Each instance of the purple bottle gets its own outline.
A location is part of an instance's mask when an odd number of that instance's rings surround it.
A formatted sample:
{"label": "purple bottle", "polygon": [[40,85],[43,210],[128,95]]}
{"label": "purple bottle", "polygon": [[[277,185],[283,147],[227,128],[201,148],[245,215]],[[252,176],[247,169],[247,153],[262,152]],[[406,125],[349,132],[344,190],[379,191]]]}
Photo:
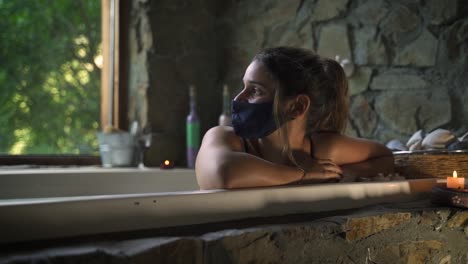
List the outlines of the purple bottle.
{"label": "purple bottle", "polygon": [[200,144],[200,123],[196,111],[195,87],[192,84],[189,88],[190,112],[186,120],[186,133],[187,155],[187,164],[188,168],[195,168],[195,163]]}

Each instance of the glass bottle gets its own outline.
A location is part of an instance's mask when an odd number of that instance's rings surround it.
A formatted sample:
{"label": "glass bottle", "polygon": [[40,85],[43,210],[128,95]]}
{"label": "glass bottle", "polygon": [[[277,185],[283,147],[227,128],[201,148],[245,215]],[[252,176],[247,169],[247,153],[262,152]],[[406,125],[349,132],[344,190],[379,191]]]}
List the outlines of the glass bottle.
{"label": "glass bottle", "polygon": [[200,124],[198,116],[196,112],[196,95],[195,86],[191,85],[189,88],[190,112],[186,120],[186,130],[187,164],[188,168],[195,168],[195,163],[200,144]]}
{"label": "glass bottle", "polygon": [[232,124],[230,104],[229,92],[228,87],[227,85],[224,85],[223,90],[223,107],[222,112],[219,118],[219,125],[222,126],[231,126]]}

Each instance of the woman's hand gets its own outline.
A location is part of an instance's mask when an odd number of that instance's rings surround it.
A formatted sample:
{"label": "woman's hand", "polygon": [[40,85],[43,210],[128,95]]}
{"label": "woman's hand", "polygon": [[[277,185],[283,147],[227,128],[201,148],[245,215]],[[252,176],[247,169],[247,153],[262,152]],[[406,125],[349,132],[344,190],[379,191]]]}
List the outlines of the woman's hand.
{"label": "woman's hand", "polygon": [[293,152],[294,157],[301,168],[305,171],[305,176],[299,181],[302,183],[310,183],[333,182],[341,181],[343,172],[340,167],[328,159],[314,159],[307,153],[299,151]]}
{"label": "woman's hand", "polygon": [[306,173],[304,177],[300,182],[337,182],[341,180],[343,173],[340,167],[334,163],[330,160],[326,159],[311,159],[312,161],[302,165]]}

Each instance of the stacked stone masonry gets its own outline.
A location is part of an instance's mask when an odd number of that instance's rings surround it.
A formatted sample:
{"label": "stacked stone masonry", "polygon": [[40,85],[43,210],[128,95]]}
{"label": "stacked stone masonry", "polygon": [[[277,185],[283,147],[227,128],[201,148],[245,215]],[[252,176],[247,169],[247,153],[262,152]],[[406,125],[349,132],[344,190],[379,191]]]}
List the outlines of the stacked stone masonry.
{"label": "stacked stone masonry", "polygon": [[[399,139],[404,142],[417,130],[422,129],[429,132],[437,128],[447,128],[459,134],[468,130],[468,118],[466,105],[468,93],[468,37],[467,33],[468,17],[468,2],[455,0],[443,1],[434,0],[430,1],[340,0],[306,0],[299,2],[293,1],[288,3],[297,10],[292,16],[290,12],[283,14],[270,23],[266,22],[261,25],[242,15],[243,10],[258,10],[257,20],[264,21],[263,17],[281,7],[280,1],[261,1],[264,5],[232,2],[226,8],[232,13],[240,13],[237,17],[227,17],[226,28],[238,35],[245,35],[255,42],[264,45],[234,45],[230,42],[220,40],[221,50],[242,49],[237,54],[246,55],[241,59],[236,59],[246,65],[257,51],[263,48],[281,45],[299,46],[314,50],[319,54],[333,59],[336,55],[350,59],[356,66],[355,73],[349,78],[351,114],[347,134],[374,139],[385,143],[391,139]],[[234,86],[243,67],[235,64],[222,79]],[[254,27],[258,34],[251,34]],[[282,35],[281,42],[277,37]],[[276,25],[289,25],[283,27]]]}
{"label": "stacked stone masonry", "polygon": [[19,251],[13,254],[0,256],[0,263],[117,263],[247,263],[374,263],[443,264],[468,262],[468,211],[451,208],[402,208],[415,206],[410,204],[400,204],[400,209],[396,206],[367,208],[355,211],[350,214],[334,214],[324,217],[305,216],[301,222],[285,224],[268,224],[272,219],[266,220],[262,225],[211,232],[198,236],[158,237],[150,237],[88,243],[65,247],[65,246],[34,251]]}
{"label": "stacked stone masonry", "polygon": [[314,50],[321,55],[334,58],[337,54],[343,59],[349,59],[355,64],[355,73],[349,78],[350,88],[350,117],[347,133],[386,142],[391,139],[398,139],[404,142],[419,128],[428,132],[438,128],[450,129],[458,135],[468,130],[468,59],[468,2],[463,0],[299,0],[219,1],[207,0],[153,1],[134,1],[131,15],[130,87],[131,91],[130,118],[152,122],[153,126],[161,131],[150,151],[151,161],[157,164],[164,158],[170,158],[182,164],[185,158],[184,144],[185,140],[184,123],[188,110],[188,85],[193,83],[198,87],[199,111],[202,123],[202,134],[217,123],[217,118],[221,110],[222,84],[228,84],[232,95],[240,89],[243,72],[256,52],[264,48],[281,45],[297,46]]}

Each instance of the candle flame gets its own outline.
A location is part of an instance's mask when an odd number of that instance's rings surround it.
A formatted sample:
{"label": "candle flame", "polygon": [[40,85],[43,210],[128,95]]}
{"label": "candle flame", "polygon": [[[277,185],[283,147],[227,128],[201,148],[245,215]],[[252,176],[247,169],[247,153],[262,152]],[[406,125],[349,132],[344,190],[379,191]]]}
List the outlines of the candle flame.
{"label": "candle flame", "polygon": [[455,171],[453,171],[453,177],[456,178],[457,178],[457,172]]}
{"label": "candle flame", "polygon": [[170,163],[170,161],[169,160],[165,160],[164,163],[167,167]]}

